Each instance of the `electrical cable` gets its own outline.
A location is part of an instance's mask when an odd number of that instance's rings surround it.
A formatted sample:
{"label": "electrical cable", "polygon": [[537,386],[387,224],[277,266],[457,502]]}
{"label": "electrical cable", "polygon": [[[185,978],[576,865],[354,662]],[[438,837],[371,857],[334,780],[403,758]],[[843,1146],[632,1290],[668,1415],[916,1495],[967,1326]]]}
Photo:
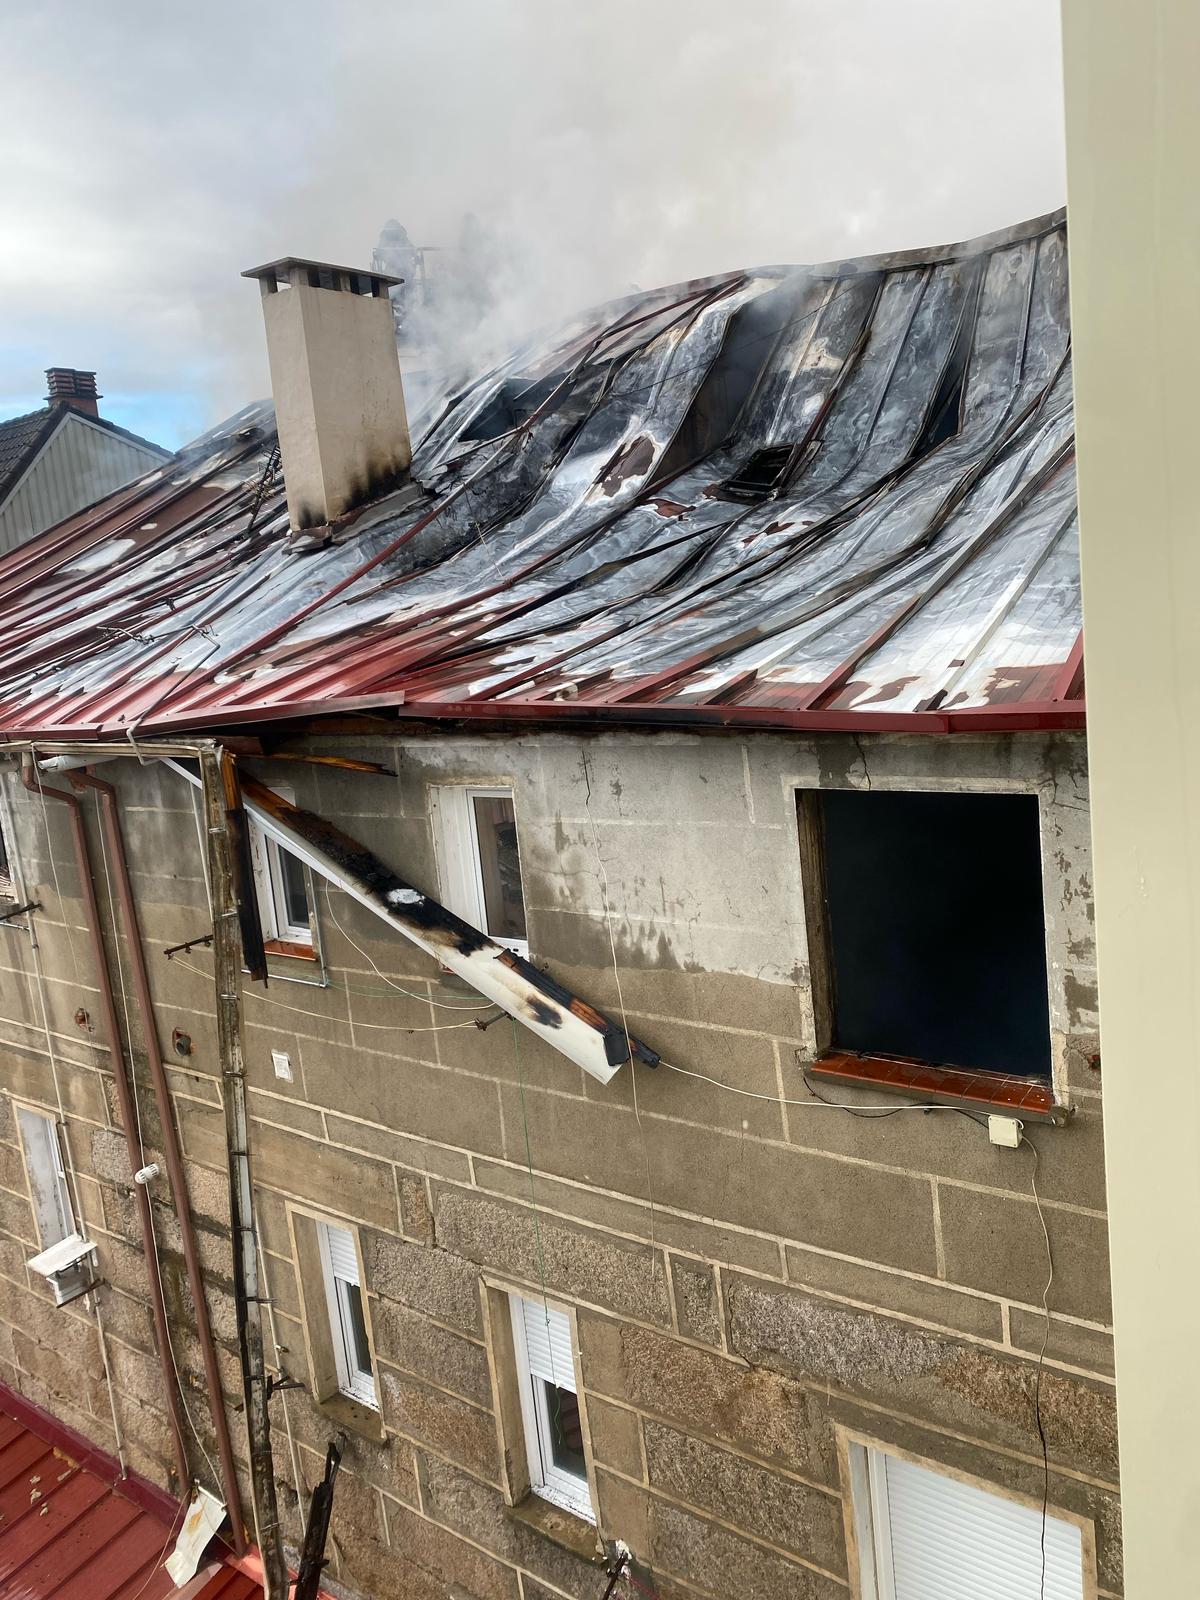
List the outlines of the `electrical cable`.
{"label": "electrical cable", "polygon": [[601,894],[602,906],[623,1030],[629,1055],[632,1103],[643,1161],[647,1199],[649,1208],[650,1242],[656,1241],[656,1219],[648,1149],[638,1101],[637,1074],[634,1068],[626,1010],[624,1002],[613,930],[608,876],[600,850],[597,830],[591,807],[592,795],[591,777],[586,748],[581,754],[581,767],[585,782],[585,806],[590,828]]}
{"label": "electrical cable", "polygon": [[380,970],[368,953],[357,944],[338,920],[333,911],[330,894],[330,884],[328,878],[323,878],[322,883],[325,894],[326,908],[334,927],[359,955],[363,957],[375,973],[388,987],[410,998],[424,1001],[428,999],[429,1004],[443,1009],[456,1010],[479,1010],[478,1005],[460,1005],[456,1003],[438,1001],[408,990],[396,983]]}
{"label": "electrical cable", "polygon": [[1038,1356],[1034,1390],[1034,1414],[1043,1457],[1043,1488],[1040,1541],[1040,1555],[1041,1561],[1039,1595],[1041,1600],[1045,1600],[1046,1562],[1046,1538],[1049,1496],[1049,1460],[1048,1443],[1041,1410],[1041,1389],[1045,1357],[1050,1331],[1049,1295],[1054,1279],[1054,1262],[1049,1233],[1037,1186],[1037,1177],[1040,1164],[1040,1151],[1024,1134],[1022,1129],[1022,1141],[1033,1153],[1031,1188],[1044,1239],[1047,1267],[1047,1277],[1041,1299],[1043,1314],[1043,1334]]}
{"label": "electrical cable", "polygon": [[184,1497],[169,1528],[167,1538],[158,1556],[143,1582],[129,1600],[139,1600],[162,1567],[167,1557],[168,1550],[175,1539],[190,1508],[190,1498]]}
{"label": "electrical cable", "polygon": [[528,1179],[543,1309],[546,1326],[547,1347],[550,1359],[551,1375],[555,1390],[555,1408],[554,1419],[561,1433],[561,1404],[555,1367],[554,1344],[550,1328],[550,1314],[539,1210],[536,1202],[522,1058],[519,1045],[519,1028],[515,1018],[512,1018],[512,1036],[515,1062],[517,1070]]}
{"label": "electrical cable", "polygon": [[950,1112],[965,1115],[983,1127],[987,1124],[959,1106],[931,1104],[861,1107],[849,1104],[830,1101],[818,1096],[813,1100],[799,1100],[743,1089],[699,1072],[674,1065],[664,1059],[660,1059],[659,1066],[680,1074],[701,1080],[728,1092],[771,1103],[814,1109],[818,1106],[866,1115],[888,1116],[903,1112],[929,1113],[934,1112]]}
{"label": "electrical cable", "polygon": [[[476,1007],[477,1016],[463,1022],[414,1027],[397,1024],[360,1022],[356,1020],[347,1024],[357,1028],[401,1032],[408,1034],[429,1033],[469,1028],[485,1028],[505,1014],[502,1008],[495,1007],[496,1015],[487,1019]],[[341,1020],[309,1009],[294,1006],[253,990],[246,990],[246,997],[274,1006],[289,1012],[327,1022]],[[180,958],[173,958],[173,964],[202,978],[210,979],[212,975]],[[413,995],[414,999],[424,1002],[425,996]],[[455,1006],[451,1009],[464,1010],[468,1008]]]}

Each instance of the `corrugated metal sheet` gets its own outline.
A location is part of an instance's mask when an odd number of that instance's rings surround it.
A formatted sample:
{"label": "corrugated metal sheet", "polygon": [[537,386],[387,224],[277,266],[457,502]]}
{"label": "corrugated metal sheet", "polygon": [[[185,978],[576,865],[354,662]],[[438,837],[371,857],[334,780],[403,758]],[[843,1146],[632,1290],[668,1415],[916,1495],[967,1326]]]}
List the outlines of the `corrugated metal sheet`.
{"label": "corrugated metal sheet", "polygon": [[[0,1593],[8,1600],[155,1600],[166,1600],[176,1589],[162,1564],[173,1547],[177,1528],[124,1493],[116,1479],[116,1462],[105,1476],[78,1461],[67,1447],[53,1442],[54,1429],[37,1432],[0,1401]],[[238,1570],[221,1565],[193,1600],[262,1600],[262,1586]]]}
{"label": "corrugated metal sheet", "polygon": [[1079,600],[1065,225],[1058,213],[973,244],[808,268],[761,268],[629,297],[539,339],[435,407],[415,448],[412,484],[317,537],[289,538],[269,410],[253,407],[182,452],[168,468],[0,563],[0,731],[76,735],[198,729],[348,708],[393,707],[406,716],[927,730],[1082,725]]}
{"label": "corrugated metal sheet", "polygon": [[0,552],[4,552],[95,503],[162,462],[161,454],[136,443],[133,439],[94,424],[74,411],[66,411],[60,424],[0,507]]}

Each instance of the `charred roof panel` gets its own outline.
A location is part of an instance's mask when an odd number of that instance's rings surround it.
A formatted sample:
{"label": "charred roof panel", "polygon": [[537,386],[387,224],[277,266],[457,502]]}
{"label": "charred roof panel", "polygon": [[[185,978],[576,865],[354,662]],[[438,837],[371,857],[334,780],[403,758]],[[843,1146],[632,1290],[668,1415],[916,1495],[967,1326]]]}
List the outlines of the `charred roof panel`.
{"label": "charred roof panel", "polygon": [[290,540],[269,408],[249,408],[143,480],[0,562],[0,730],[15,735],[199,729],[342,707],[402,707],[406,716],[749,722],[765,726],[1020,726],[1082,722],[1075,684],[1063,673],[1080,631],[1064,217],[1057,214],[969,245],[806,268],[761,268],[629,297],[536,340],[436,408],[415,451],[412,484],[348,519],[322,543]]}

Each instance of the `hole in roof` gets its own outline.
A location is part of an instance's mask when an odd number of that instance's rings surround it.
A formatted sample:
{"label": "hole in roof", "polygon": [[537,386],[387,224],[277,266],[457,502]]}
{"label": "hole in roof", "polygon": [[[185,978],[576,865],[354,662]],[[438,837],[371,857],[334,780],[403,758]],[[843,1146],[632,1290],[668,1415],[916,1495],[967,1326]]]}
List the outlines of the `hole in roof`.
{"label": "hole in roof", "polygon": [[952,348],[943,368],[920,433],[909,458],[915,460],[932,451],[961,430],[965,383],[974,341],[975,318],[982,276],[981,264],[976,263],[974,281],[969,285]]}
{"label": "hole in roof", "polygon": [[763,448],[755,452],[739,471],[723,484],[720,491],[721,496],[752,503],[764,500],[774,491],[784,486],[794,446],[783,445]]}
{"label": "hole in roof", "polygon": [[566,373],[559,371],[531,383],[525,378],[512,378],[505,381],[481,412],[467,425],[461,436],[465,440],[484,442],[497,438],[526,422],[564,380]]}

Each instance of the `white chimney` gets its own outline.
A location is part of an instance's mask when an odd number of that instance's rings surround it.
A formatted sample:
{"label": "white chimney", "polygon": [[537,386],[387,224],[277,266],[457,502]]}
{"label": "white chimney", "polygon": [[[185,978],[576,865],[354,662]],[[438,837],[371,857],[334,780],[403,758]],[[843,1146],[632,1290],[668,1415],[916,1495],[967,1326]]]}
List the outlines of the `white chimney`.
{"label": "white chimney", "polygon": [[300,530],[326,524],[390,488],[411,463],[411,449],[389,288],[402,281],[388,275],[286,257],[242,274],[260,283],[283,473],[292,529]]}

